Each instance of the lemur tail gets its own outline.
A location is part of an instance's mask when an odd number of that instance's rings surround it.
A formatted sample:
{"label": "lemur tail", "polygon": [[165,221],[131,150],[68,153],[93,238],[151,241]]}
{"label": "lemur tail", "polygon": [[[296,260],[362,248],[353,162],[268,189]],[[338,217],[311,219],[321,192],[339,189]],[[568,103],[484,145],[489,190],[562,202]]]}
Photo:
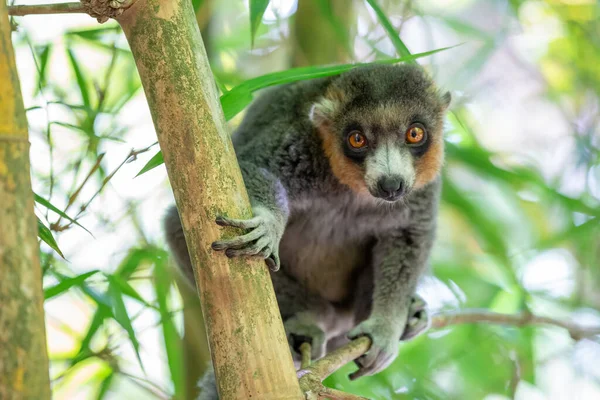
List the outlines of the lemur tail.
{"label": "lemur tail", "polygon": [[219,398],[217,391],[215,375],[212,365],[207,370],[201,379],[199,380],[198,385],[201,391],[199,396],[198,396],[197,400],[218,400]]}
{"label": "lemur tail", "polygon": [[172,206],[168,210],[164,218],[163,227],[168,245],[177,263],[179,270],[189,283],[195,288],[195,280],[186,242],[178,211],[176,207]]}

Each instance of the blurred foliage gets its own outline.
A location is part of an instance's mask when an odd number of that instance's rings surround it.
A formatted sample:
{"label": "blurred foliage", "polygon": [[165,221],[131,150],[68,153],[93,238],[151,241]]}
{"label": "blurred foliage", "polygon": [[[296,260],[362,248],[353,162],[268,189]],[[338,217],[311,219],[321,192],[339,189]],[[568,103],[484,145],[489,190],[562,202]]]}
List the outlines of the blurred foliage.
{"label": "blurred foliage", "polygon": [[[597,325],[600,320],[600,133],[600,8],[596,1],[525,0],[442,3],[383,0],[350,1],[342,16],[330,1],[310,0],[318,6],[295,16],[295,1],[241,1],[212,3],[204,36],[224,108],[232,128],[241,120],[237,114],[251,101],[253,92],[270,85],[343,71],[349,62],[384,62],[465,42],[465,45],[417,60],[435,74],[444,75],[455,99],[447,123],[445,180],[438,238],[432,264],[433,277],[423,284],[423,294],[435,310],[482,307],[507,314],[524,310]],[[163,163],[153,134],[131,136],[141,118],[135,104],[143,95],[133,60],[119,27],[115,23],[68,30],[60,37],[47,41],[35,40],[26,27],[15,34],[20,64],[33,63],[35,73],[20,72],[25,88],[34,149],[40,151],[31,157],[41,238],[42,257],[54,398],[186,398],[182,334],[182,303],[170,271],[163,238],[147,227],[160,225],[155,205],[144,206],[151,194],[121,193],[138,171],[145,172]],[[600,372],[597,367],[600,347],[596,341],[574,342],[560,328],[520,328],[476,325],[445,328],[401,345],[400,355],[392,366],[376,376],[350,382],[346,376],[356,367],[349,365],[325,381],[329,386],[377,399],[562,398],[555,390],[560,384],[583,399],[600,397]],[[541,123],[551,116],[561,122],[560,137],[522,131],[500,143],[493,128],[494,107],[505,107],[514,91],[533,84],[532,97],[541,108],[531,108],[530,118]],[[321,62],[337,66],[311,65],[293,69],[317,53],[310,50],[330,41],[340,44]],[[295,24],[311,24],[311,13],[321,26],[312,38],[305,28],[301,38],[290,35]],[[162,191],[168,191],[165,175],[158,168],[135,179],[149,186],[160,176]],[[110,262],[98,264],[93,258],[80,255],[91,246],[97,246]],[[510,147],[510,138],[532,136],[528,145]],[[505,69],[528,77],[522,80],[496,73]],[[212,2],[194,1],[199,14]],[[510,98],[489,99],[495,92]],[[103,241],[110,236],[118,237],[118,243]],[[296,57],[301,41],[304,57]]]}

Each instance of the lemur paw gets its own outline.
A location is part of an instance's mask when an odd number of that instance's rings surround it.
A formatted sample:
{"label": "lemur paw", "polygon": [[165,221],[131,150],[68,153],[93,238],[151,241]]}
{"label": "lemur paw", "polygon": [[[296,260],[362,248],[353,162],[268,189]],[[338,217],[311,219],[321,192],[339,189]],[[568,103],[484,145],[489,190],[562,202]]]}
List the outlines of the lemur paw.
{"label": "lemur paw", "polygon": [[430,327],[430,317],[427,308],[427,304],[424,299],[417,295],[412,298],[408,316],[409,314],[408,320],[400,340],[405,341],[410,340],[424,332]]}
{"label": "lemur paw", "polygon": [[278,228],[278,222],[270,214],[264,213],[247,220],[233,219],[220,216],[216,219],[217,225],[226,226],[244,229],[250,232],[230,239],[225,239],[212,243],[212,249],[218,251],[224,251],[226,256],[230,258],[242,256],[263,258],[268,267],[273,271],[279,270],[280,266],[280,261],[278,252],[281,235]]}
{"label": "lemur paw", "polygon": [[324,356],[326,351],[326,337],[324,331],[315,324],[310,317],[303,316],[302,314],[297,314],[285,321],[284,326],[290,348],[295,359],[300,359],[300,345],[305,342],[311,343],[311,359],[314,360],[318,359]]}
{"label": "lemur paw", "polygon": [[392,363],[398,354],[398,339],[401,333],[394,323],[384,318],[371,317],[361,323],[349,332],[347,336],[351,339],[355,339],[361,336],[366,336],[370,338],[372,342],[370,349],[367,353],[355,360],[355,362],[359,367],[358,371],[354,372],[349,376],[352,381],[365,375],[373,375],[383,370]]}

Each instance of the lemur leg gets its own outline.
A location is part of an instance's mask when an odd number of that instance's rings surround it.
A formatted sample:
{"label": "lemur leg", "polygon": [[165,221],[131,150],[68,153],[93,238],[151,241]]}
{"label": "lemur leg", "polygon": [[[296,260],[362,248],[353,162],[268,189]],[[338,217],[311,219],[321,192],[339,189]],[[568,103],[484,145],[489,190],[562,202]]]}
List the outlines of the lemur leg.
{"label": "lemur leg", "polygon": [[[374,286],[373,277],[373,267],[369,266],[363,270],[357,280],[357,285],[355,301],[355,324],[358,325],[369,317],[371,313]],[[430,319],[427,308],[427,304],[421,296],[414,294],[411,301],[408,320],[405,328],[400,340],[407,341],[421,334],[429,327]]]}
{"label": "lemur leg", "polygon": [[299,347],[304,342],[310,342],[312,350],[311,359],[319,359],[325,354],[329,327],[335,320],[335,308],[331,303],[317,295],[309,292],[294,279],[282,271],[270,273],[290,348],[295,361],[300,361]]}
{"label": "lemur leg", "polygon": [[[358,325],[369,317],[372,308],[373,284],[373,266],[369,266],[362,271],[357,280],[356,285],[354,304],[354,324]],[[411,300],[411,305],[409,311],[409,317],[406,326],[402,335],[399,339],[401,341],[407,341],[418,336],[426,331],[430,324],[430,319],[427,308],[427,304],[421,296],[415,294]],[[328,353],[346,344],[350,341],[345,333],[329,340],[327,344],[327,353]]]}

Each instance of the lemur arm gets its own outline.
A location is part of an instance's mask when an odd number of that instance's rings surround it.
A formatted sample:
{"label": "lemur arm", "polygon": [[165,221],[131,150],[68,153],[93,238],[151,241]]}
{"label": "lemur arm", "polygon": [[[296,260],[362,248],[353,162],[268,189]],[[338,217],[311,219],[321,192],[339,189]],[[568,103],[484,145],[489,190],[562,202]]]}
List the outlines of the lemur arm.
{"label": "lemur arm", "polygon": [[264,258],[270,269],[276,271],[280,268],[279,251],[279,243],[283,235],[289,214],[287,195],[285,189],[278,178],[266,169],[258,166],[251,162],[239,161],[245,185],[247,189],[253,211],[254,217],[248,220],[239,220],[222,217],[217,217],[217,224],[224,226],[230,226],[249,230],[246,234],[230,239],[221,240],[213,243],[213,249],[223,251],[228,257],[245,256],[256,256]]}
{"label": "lemur arm", "polygon": [[372,339],[372,345],[368,353],[356,361],[361,367],[352,377],[354,379],[364,375],[370,375],[385,369],[395,358],[398,351],[398,343],[406,326],[412,299],[419,279],[425,270],[434,239],[435,223],[439,189],[439,184],[434,182],[434,186],[410,200],[411,220],[409,225],[387,235],[378,238],[373,250],[374,286],[371,312],[369,318],[361,323],[348,334],[351,339],[365,334]]}

